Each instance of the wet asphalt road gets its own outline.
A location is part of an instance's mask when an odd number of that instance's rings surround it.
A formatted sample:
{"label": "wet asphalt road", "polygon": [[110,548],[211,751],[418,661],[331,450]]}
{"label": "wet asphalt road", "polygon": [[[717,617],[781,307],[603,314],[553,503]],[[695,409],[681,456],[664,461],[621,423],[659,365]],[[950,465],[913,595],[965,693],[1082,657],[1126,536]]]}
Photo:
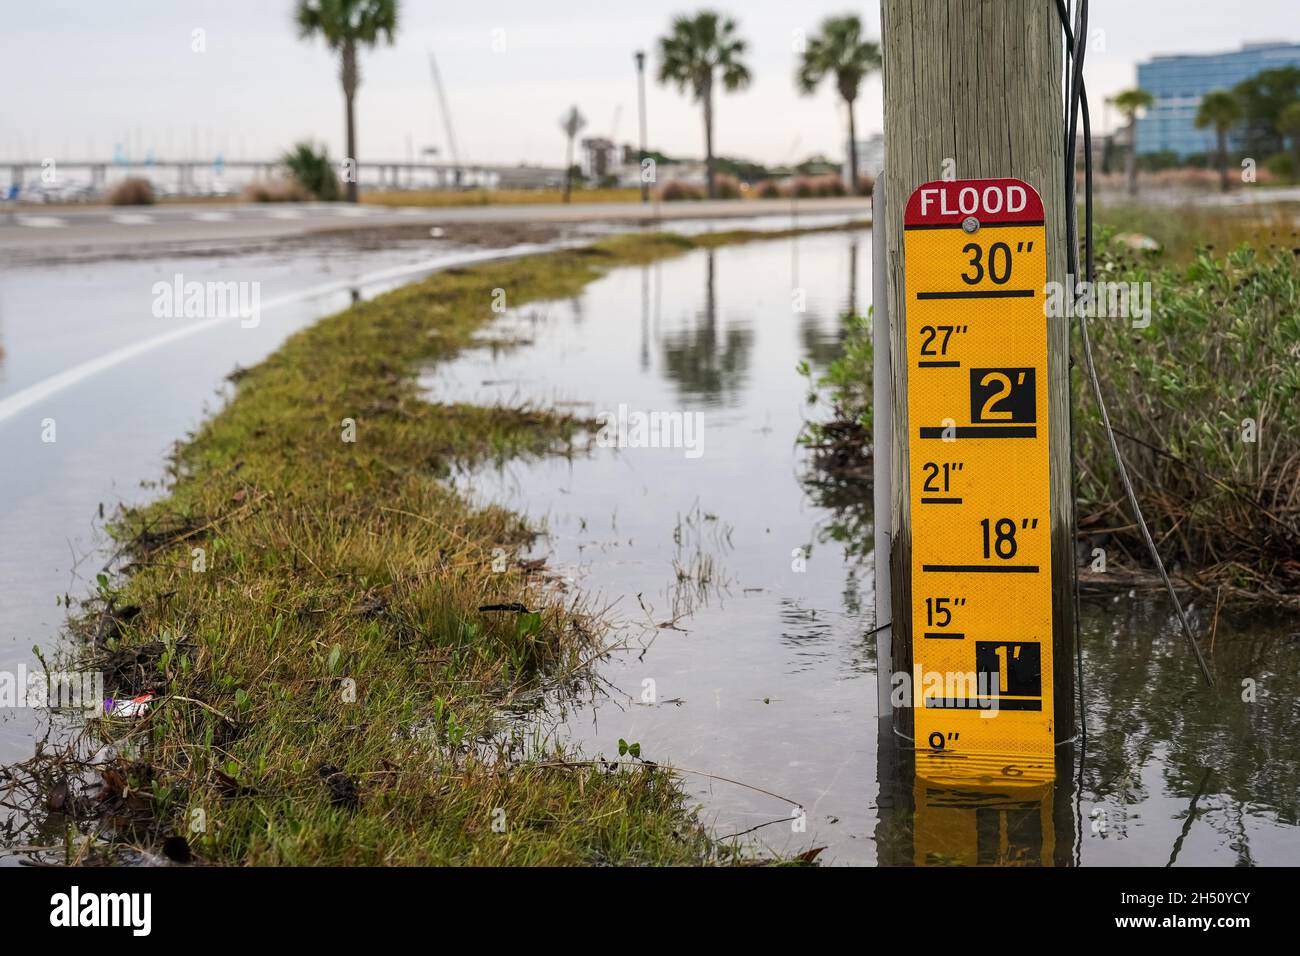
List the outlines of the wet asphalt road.
{"label": "wet asphalt road", "polygon": [[446,207],[393,207],[336,203],[294,203],[254,204],[238,203],[168,204],[145,207],[20,206],[0,209],[0,263],[9,258],[39,259],[43,255],[58,255],[74,247],[133,254],[177,244],[261,241],[353,228],[395,226],[524,223],[635,223],[697,219],[723,219],[837,213],[869,214],[870,202],[864,199],[821,199],[654,203],[588,203]]}

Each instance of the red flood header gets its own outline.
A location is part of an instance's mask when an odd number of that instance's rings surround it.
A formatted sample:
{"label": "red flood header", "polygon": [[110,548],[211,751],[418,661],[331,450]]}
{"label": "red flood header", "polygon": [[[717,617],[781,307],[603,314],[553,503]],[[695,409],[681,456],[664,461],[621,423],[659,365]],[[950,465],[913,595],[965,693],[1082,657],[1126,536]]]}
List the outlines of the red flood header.
{"label": "red flood header", "polygon": [[939,181],[923,184],[913,192],[907,203],[904,222],[905,228],[944,227],[960,226],[966,217],[973,216],[982,224],[1014,224],[1035,225],[1044,223],[1044,210],[1040,196],[1032,186],[1018,179],[975,179],[971,180]]}

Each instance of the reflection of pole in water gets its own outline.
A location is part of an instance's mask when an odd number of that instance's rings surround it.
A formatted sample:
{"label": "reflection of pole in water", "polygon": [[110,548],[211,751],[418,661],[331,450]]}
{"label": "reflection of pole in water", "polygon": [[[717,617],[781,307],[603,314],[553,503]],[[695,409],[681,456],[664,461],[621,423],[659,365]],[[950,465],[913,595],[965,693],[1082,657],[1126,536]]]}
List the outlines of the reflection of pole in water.
{"label": "reflection of pole in water", "polygon": [[640,362],[643,371],[649,368],[649,334],[650,298],[649,266],[643,266],[641,270],[641,339]]}
{"label": "reflection of pole in water", "polygon": [[[880,779],[880,819],[876,835],[881,865],[930,866],[1069,866],[1077,864],[1074,794],[1073,749],[1067,745],[1057,749],[1055,778],[1003,777],[990,764],[989,773],[935,773],[929,751],[917,752],[882,732],[878,760]],[[886,773],[892,763],[894,775],[892,791]]]}
{"label": "reflection of pole in water", "polygon": [[911,776],[911,770],[905,771],[900,767],[905,753],[893,733],[891,716],[886,715],[877,719],[877,743],[876,762],[877,794],[876,798],[877,820],[874,835],[878,866],[907,866],[911,861],[904,852],[908,803],[901,791],[903,778]]}
{"label": "reflection of pole in water", "polygon": [[1051,814],[1053,786],[1049,783],[1021,789],[952,788],[933,784],[918,775],[916,779],[913,851],[915,865],[1052,865],[1055,847],[1054,821]]}
{"label": "reflection of pole in water", "polygon": [[848,298],[846,314],[852,316],[857,315],[857,273],[858,251],[858,240],[855,238],[850,240],[849,249],[848,288]]}
{"label": "reflection of pole in water", "polygon": [[715,279],[715,253],[714,249],[707,249],[706,254],[706,287],[705,320],[710,344],[716,344],[716,312]]}
{"label": "reflection of pole in water", "polygon": [[662,303],[662,264],[657,262],[654,267],[654,333],[656,344],[659,344],[660,338]]}

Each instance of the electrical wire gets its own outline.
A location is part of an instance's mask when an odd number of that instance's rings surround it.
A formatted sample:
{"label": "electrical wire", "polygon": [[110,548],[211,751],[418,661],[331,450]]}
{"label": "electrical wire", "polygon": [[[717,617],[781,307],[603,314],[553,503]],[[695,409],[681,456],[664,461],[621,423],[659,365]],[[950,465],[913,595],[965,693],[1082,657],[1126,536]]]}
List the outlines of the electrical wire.
{"label": "electrical wire", "polygon": [[[1077,570],[1072,564],[1073,627],[1075,648],[1076,690],[1080,725],[1081,747],[1086,749],[1087,731],[1086,695],[1084,682],[1080,587]],[[1074,155],[1067,130],[1063,157],[1065,165],[1064,176],[1067,209],[1074,209],[1076,205],[1075,195]],[[1074,364],[1070,340],[1067,335],[1067,377],[1068,411],[1070,435],[1075,435],[1075,399],[1073,385],[1073,372]],[[1077,217],[1067,214],[1067,267],[1070,274],[1077,273]],[[1074,50],[1072,36],[1067,28],[1066,33],[1068,56],[1063,75],[1067,103],[1072,99]],[[1070,454],[1071,489],[1078,488],[1077,448],[1071,439]],[[1071,527],[1078,528],[1077,495],[1071,494]],[[1063,22],[1069,22],[1068,10],[1063,8],[1065,0],[1060,0]],[[1073,540],[1070,544],[1072,561],[1077,560]]]}
{"label": "electrical wire", "polygon": [[[1082,73],[1085,58],[1089,0],[1079,0],[1075,12],[1075,29],[1071,30],[1069,13],[1064,0],[1055,0],[1073,67],[1068,90],[1069,111],[1065,161],[1066,179],[1067,260],[1070,276],[1079,275],[1075,188],[1075,148],[1079,117],[1082,116],[1085,152],[1085,278],[1091,286],[1095,279],[1095,253],[1093,239],[1093,185],[1090,117]],[[1189,649],[1207,686],[1214,686],[1214,679],[1197,644],[1189,622],[1142,514],[1135,492],[1116,440],[1096,370],[1085,309],[1077,311],[1086,370],[1110,449],[1138,528],[1174,607]],[[1081,673],[1081,647],[1079,665]]]}
{"label": "electrical wire", "polygon": [[[1080,735],[1074,796],[1076,821],[1075,866],[1082,864],[1083,824],[1082,797],[1084,790],[1084,771],[1087,761],[1088,729],[1081,629],[1081,604],[1079,578],[1076,567],[1072,565],[1076,683],[1080,728]],[[1063,153],[1067,216],[1067,259],[1069,274],[1077,273],[1077,224],[1075,190],[1076,182],[1074,170],[1075,153],[1068,130]],[[1071,488],[1078,488],[1077,448],[1073,440],[1076,422],[1073,371],[1072,337],[1067,336],[1067,382],[1069,405]],[[1065,28],[1067,56],[1063,80],[1067,103],[1073,103],[1074,76],[1073,71],[1075,53],[1073,39],[1068,26],[1069,8],[1058,8]],[[1071,494],[1072,528],[1078,527],[1077,495]],[[1085,137],[1089,136],[1085,99],[1083,99],[1085,114]],[[1071,540],[1071,553],[1074,558],[1074,542]]]}

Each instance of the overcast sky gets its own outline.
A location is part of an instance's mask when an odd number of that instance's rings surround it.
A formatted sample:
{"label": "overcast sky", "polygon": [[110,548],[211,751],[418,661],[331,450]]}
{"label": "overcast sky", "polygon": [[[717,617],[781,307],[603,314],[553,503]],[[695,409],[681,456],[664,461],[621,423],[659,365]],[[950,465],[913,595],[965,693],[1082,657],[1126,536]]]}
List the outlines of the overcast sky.
{"label": "overcast sky", "polygon": [[[203,159],[222,151],[227,158],[272,158],[301,137],[323,140],[336,158],[343,153],[343,106],[335,59],[321,43],[298,40],[288,0],[0,0],[1,157],[108,157],[118,142],[137,158],[151,147],[159,158],[198,151]],[[397,43],[364,53],[358,111],[360,159],[401,159],[427,145],[445,147],[426,51],[436,49],[462,157],[497,163],[529,162],[561,165],[564,145],[557,118],[572,103],[590,120],[586,133],[635,142],[637,126],[634,50],[653,49],[673,14],[709,4],[674,0],[404,0]],[[838,156],[845,136],[842,110],[830,86],[811,99],[798,96],[792,86],[795,30],[812,32],[825,14],[857,11],[879,36],[879,3],[835,0],[730,0],[711,5],[738,18],[755,81],[747,91],[723,97],[717,108],[716,150],[773,164],[820,152]],[[1135,63],[1156,53],[1227,50],[1258,39],[1300,40],[1297,0],[1092,0],[1092,25],[1105,33],[1090,42],[1088,79],[1092,103],[1135,82]],[[702,154],[700,110],[672,88],[648,84],[649,144],[675,156]],[[867,81],[857,110],[863,135],[882,128],[879,76]],[[193,30],[205,30],[206,53],[191,52]]]}

